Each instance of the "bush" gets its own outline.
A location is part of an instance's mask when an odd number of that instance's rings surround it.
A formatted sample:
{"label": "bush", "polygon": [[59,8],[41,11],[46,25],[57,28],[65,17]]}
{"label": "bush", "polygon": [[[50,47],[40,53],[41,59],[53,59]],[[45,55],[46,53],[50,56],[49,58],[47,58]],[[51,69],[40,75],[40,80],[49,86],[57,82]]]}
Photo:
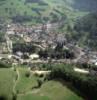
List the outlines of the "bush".
{"label": "bush", "polygon": [[48,77],[48,79],[52,79],[61,78],[66,81],[71,82],[71,85],[72,83],[74,87],[84,94],[91,100],[97,100],[97,77],[96,76],[94,77],[93,75],[93,77],[89,75],[85,75],[77,73],[73,71],[73,66],[72,65],[68,65],[67,63],[67,65],[59,64],[55,66],[53,66],[52,71]]}
{"label": "bush", "polygon": [[11,65],[3,63],[4,62],[0,62],[0,68],[10,68],[11,66]]}
{"label": "bush", "polygon": [[7,100],[7,97],[5,95],[1,95],[0,98],[0,100]]}
{"label": "bush", "polygon": [[13,93],[13,97],[12,100],[17,100],[17,94],[15,93]]}
{"label": "bush", "polygon": [[43,80],[37,79],[38,86],[36,87],[40,88],[43,82],[41,81]]}
{"label": "bush", "polygon": [[26,77],[30,77],[30,72],[26,72],[25,75]]}

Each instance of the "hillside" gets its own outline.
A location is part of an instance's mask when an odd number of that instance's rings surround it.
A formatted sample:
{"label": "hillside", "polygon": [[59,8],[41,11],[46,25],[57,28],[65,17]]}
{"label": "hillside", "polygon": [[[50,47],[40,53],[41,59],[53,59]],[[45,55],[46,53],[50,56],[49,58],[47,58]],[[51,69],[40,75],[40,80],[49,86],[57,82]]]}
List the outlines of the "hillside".
{"label": "hillside", "polygon": [[[0,0],[0,23],[8,23],[13,22],[11,23],[16,23],[31,24],[29,25],[35,24],[51,22],[51,23],[58,22],[62,22],[63,24],[61,25],[64,25],[58,28],[60,29],[55,29],[63,33],[67,33],[70,40],[77,40],[81,45],[86,44],[87,46],[88,38],[90,42],[90,46],[96,47],[96,37],[95,39],[90,36],[97,33],[93,32],[95,29],[97,31],[95,21],[96,23],[97,19],[93,18],[94,17],[91,15],[95,14],[96,11],[97,13],[97,0],[13,0]],[[89,30],[88,31],[84,31],[84,30],[87,26]],[[80,30],[79,31],[75,29],[76,25]],[[94,28],[90,28],[93,24]],[[93,17],[88,17],[86,16],[91,16],[90,15]],[[0,27],[2,28],[1,25]],[[83,31],[85,32],[82,32]],[[95,38],[95,35],[94,36]]]}
{"label": "hillside", "polygon": [[[30,71],[30,77],[28,77],[27,78],[26,73],[29,72],[27,68],[21,67],[22,68],[17,68],[16,71],[9,68],[0,68],[0,100],[65,100],[63,99],[68,100],[82,100],[84,99],[72,90],[70,89],[66,86],[65,87],[65,83],[64,81],[64,86],[61,81],[55,81],[53,80],[44,82],[41,87],[37,87],[38,85],[38,80],[44,80],[44,77],[41,78],[37,76],[33,75],[32,71],[31,73]],[[61,92],[58,91],[63,91]],[[56,96],[54,95],[57,94]]]}
{"label": "hillside", "polygon": [[92,48],[92,49],[96,49],[97,47],[97,14],[95,13],[91,13],[93,14],[89,14],[81,18],[82,19],[77,20],[76,24],[74,25],[74,29],[76,32],[75,31],[76,34],[71,35],[74,37],[72,38],[76,40],[80,43],[78,44],[85,45],[86,45]]}
{"label": "hillside", "polygon": [[[74,1],[74,3],[72,3],[72,7],[75,9],[79,10],[80,11],[84,11],[93,12],[97,11],[97,0],[67,0],[70,1]],[[64,1],[65,1],[66,0],[64,0]],[[91,5],[92,5],[92,6],[91,7]]]}
{"label": "hillside", "polygon": [[[15,1],[11,0],[0,0],[0,18],[1,20],[5,20],[5,18],[7,22],[13,21],[14,22],[26,22],[37,23],[46,22],[48,21],[55,22],[59,20],[64,19],[64,20],[69,18],[73,20],[78,17],[87,14],[90,10],[91,8],[91,11],[95,11],[97,10],[96,8],[96,4],[97,4],[96,0],[89,0],[88,5],[87,4],[87,0],[13,0]],[[91,1],[94,6],[91,7]]]}

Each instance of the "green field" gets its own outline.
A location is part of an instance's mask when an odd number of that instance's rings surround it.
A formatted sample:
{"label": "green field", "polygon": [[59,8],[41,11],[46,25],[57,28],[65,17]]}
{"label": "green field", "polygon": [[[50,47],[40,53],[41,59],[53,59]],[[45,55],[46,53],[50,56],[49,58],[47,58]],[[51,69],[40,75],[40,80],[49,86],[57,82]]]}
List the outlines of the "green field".
{"label": "green field", "polygon": [[[59,81],[52,81],[54,80],[50,81],[44,82],[42,86],[39,88],[33,88],[36,87],[38,83],[37,84],[37,79],[39,79],[39,77],[37,77],[31,73],[29,77],[27,77],[25,76],[28,71],[28,69],[26,68],[16,68],[18,69],[16,71],[12,69],[6,68],[7,69],[2,69],[1,67],[0,72],[0,97],[6,97],[4,100],[7,100],[6,98],[8,98],[8,100],[11,100],[12,100],[13,95],[13,91],[16,91],[17,95],[17,100],[84,100],[74,92],[68,88]],[[18,70],[19,75],[18,73],[18,76],[16,81],[16,77],[15,77],[17,73]],[[1,98],[0,99],[1,100]]]}
{"label": "green field", "polygon": [[78,96],[72,91],[65,86],[60,83],[61,82],[54,81],[50,81],[45,83],[44,83],[40,89],[35,93],[29,94],[23,96],[19,96],[18,99],[19,100],[84,100],[82,98]]}
{"label": "green field", "polygon": [[28,91],[31,91],[32,87],[37,86],[37,80],[36,82],[37,78],[38,77],[36,77],[31,74],[30,77],[26,77],[25,75],[28,71],[29,72],[27,68],[20,68],[18,69],[19,73],[19,77],[16,87],[16,92],[17,90],[20,94],[21,93]]}
{"label": "green field", "polygon": [[[8,98],[8,100],[11,100],[12,99],[12,92],[13,92],[14,78],[16,78],[14,77],[15,76],[14,71],[12,71],[12,69],[7,69],[7,68],[4,69],[4,68],[0,68],[0,98],[2,97],[2,98],[5,97]],[[1,100],[1,99],[0,99]]]}

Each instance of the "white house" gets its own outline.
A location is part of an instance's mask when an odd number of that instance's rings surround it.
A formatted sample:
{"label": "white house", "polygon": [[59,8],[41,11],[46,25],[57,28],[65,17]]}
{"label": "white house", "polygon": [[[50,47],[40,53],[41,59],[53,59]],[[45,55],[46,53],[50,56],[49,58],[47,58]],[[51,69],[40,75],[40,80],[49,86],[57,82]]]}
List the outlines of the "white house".
{"label": "white house", "polygon": [[39,59],[39,55],[37,54],[32,54],[31,56],[30,54],[30,59],[34,60],[35,59]]}

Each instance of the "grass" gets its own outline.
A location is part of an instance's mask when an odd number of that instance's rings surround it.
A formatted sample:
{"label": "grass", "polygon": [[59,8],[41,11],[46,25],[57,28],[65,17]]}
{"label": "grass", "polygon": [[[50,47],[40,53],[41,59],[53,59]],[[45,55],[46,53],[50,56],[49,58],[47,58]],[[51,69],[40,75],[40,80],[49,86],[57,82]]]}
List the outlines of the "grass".
{"label": "grass", "polygon": [[[77,13],[66,1],[64,2],[63,0],[57,1],[59,0],[55,1],[57,0],[43,0],[41,1],[47,4],[45,5],[40,5],[38,2],[34,3],[25,3],[25,0],[14,0],[14,3],[13,0],[5,0],[3,1],[4,0],[0,1],[0,17],[2,17],[6,19],[8,22],[8,19],[14,16],[19,15],[25,16],[25,12],[26,12],[26,16],[40,17],[41,20],[41,17],[49,17],[47,18],[52,19],[52,15],[51,17],[50,13],[54,13],[60,20],[61,15],[60,13],[63,13],[64,17],[65,15],[69,18],[70,17],[72,19],[74,19],[78,17],[78,16],[82,16],[86,14],[86,12],[77,11]],[[31,22],[34,23],[36,22],[37,24],[37,19],[34,18],[32,21],[29,21],[30,24]],[[33,11],[33,9],[38,9],[39,14],[38,12],[37,14],[37,11]],[[53,9],[55,9],[59,12],[61,12],[59,13],[55,13],[57,12]],[[43,10],[40,10],[41,9]]]}
{"label": "grass", "polygon": [[[4,68],[0,68],[0,95],[1,97],[4,96],[7,98],[9,99],[7,100],[11,100],[12,96],[13,89],[14,81],[13,81],[15,73],[14,75],[14,71],[10,70],[12,69]],[[0,98],[0,100],[1,100],[1,99]]]}
{"label": "grass", "polygon": [[39,93],[37,94],[42,95],[44,95],[45,97],[45,95],[49,97],[50,99],[51,100],[84,100],[82,98],[77,95],[72,91],[65,86],[62,85],[61,82],[55,81],[51,81],[47,82],[44,84],[43,85],[41,88]]}
{"label": "grass", "polygon": [[18,97],[18,100],[84,100],[79,96],[77,95],[72,91],[65,86],[63,86],[60,82],[54,81],[50,81],[45,83],[44,83],[40,89],[37,93],[28,94],[23,96],[23,95]]}
{"label": "grass", "polygon": [[41,88],[32,90],[32,87],[37,86],[37,77],[36,77],[32,75],[30,77],[26,77],[25,74],[28,70],[27,68],[20,68],[18,69],[20,74],[19,80],[17,84],[16,89],[17,90],[21,93],[22,92],[23,94],[18,95],[18,99],[16,100],[84,100],[74,92],[67,87],[63,85],[60,81],[49,81],[44,83]]}
{"label": "grass", "polygon": [[20,96],[19,95],[18,100],[51,100],[46,96],[41,96],[29,94],[24,96]]}
{"label": "grass", "polygon": [[26,73],[29,72],[27,68],[18,68],[19,73],[19,77],[16,87],[16,91],[20,92],[18,93],[22,93],[28,91],[29,91],[35,86],[37,86],[37,77],[36,77],[33,75],[32,74],[28,77],[26,77]]}
{"label": "grass", "polygon": [[[53,81],[55,80],[45,82],[40,88],[36,89],[32,89],[32,87],[36,87],[37,85],[37,79],[38,79],[40,78],[32,75],[34,74],[30,74],[30,75],[28,78],[25,74],[28,72],[29,72],[27,68],[23,68],[19,67],[17,69],[19,73],[19,74],[16,85],[15,90],[18,91],[17,98],[17,100],[84,100],[79,96],[75,93],[75,92],[71,90],[67,87],[63,85],[60,81]],[[15,80],[16,77],[14,77],[16,72],[9,68],[0,68],[0,94],[1,96],[5,96],[9,99],[7,100],[12,100],[12,96],[14,83],[13,80]]]}

